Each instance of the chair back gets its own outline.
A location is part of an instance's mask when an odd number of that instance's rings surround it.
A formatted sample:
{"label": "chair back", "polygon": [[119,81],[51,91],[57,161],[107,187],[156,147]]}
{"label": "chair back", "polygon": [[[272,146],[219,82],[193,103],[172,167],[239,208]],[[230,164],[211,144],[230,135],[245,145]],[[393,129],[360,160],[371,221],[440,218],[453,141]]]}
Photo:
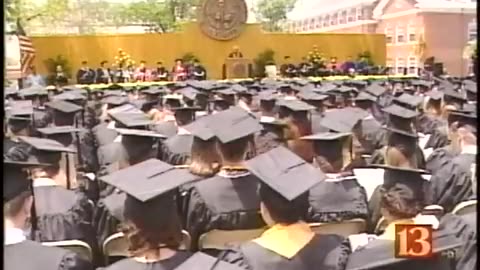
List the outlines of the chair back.
{"label": "chair back", "polygon": [[77,254],[83,258],[89,261],[92,261],[92,256],[93,258],[91,246],[85,242],[78,240],[67,240],[63,241],[47,242],[42,242],[42,245],[47,246],[63,248],[71,251]]}
{"label": "chair back", "polygon": [[340,223],[310,223],[309,225],[312,230],[313,231],[318,234],[335,234],[347,237],[350,235],[365,232],[366,228],[366,220],[357,218],[359,219],[353,219],[344,221]]}
{"label": "chair back", "polygon": [[238,230],[213,230],[203,234],[199,238],[198,246],[200,250],[205,249],[209,249],[224,250],[229,244],[234,243],[241,243],[249,241],[259,237],[265,230],[265,228],[258,228],[260,229]]}
{"label": "chair back", "polygon": [[476,200],[471,200],[462,202],[456,205],[454,209],[452,210],[452,214],[459,215],[464,215],[478,211],[476,210],[477,204],[477,200],[475,199]]}
{"label": "chair back", "polygon": [[[102,246],[102,249],[104,256],[105,265],[108,265],[110,257],[127,257],[129,256],[127,240],[125,236],[122,232],[118,232],[108,237],[104,242]],[[188,232],[182,230],[182,242],[179,248],[181,250],[189,250],[190,248],[191,238]]]}

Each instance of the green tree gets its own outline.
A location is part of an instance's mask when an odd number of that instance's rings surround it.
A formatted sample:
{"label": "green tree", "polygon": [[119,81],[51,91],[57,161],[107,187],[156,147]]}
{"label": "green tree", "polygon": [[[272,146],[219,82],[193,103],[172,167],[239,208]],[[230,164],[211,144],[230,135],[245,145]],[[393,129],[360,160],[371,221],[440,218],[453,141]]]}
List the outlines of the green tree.
{"label": "green tree", "polygon": [[287,13],[292,10],[297,0],[261,0],[257,3],[255,13],[256,11],[257,20],[261,22],[265,30],[272,32],[277,32],[282,31],[282,23],[286,21],[287,17]]}

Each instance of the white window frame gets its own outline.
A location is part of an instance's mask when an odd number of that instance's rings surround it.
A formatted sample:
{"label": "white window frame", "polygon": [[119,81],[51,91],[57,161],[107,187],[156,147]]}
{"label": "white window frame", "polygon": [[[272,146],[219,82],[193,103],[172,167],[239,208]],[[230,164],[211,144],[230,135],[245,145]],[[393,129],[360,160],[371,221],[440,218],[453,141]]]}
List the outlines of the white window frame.
{"label": "white window frame", "polygon": [[329,27],[330,25],[330,15],[326,15],[323,19],[323,24],[322,22],[323,27]]}
{"label": "white window frame", "polygon": [[474,63],[472,59],[469,59],[468,63],[467,64],[467,75],[470,75],[474,73],[473,69],[474,65]]}
{"label": "white window frame", "polygon": [[390,58],[387,58],[386,61],[386,67],[389,68],[389,74],[394,74],[396,70],[395,63],[394,59]]}
{"label": "white window frame", "polygon": [[[347,23],[348,13],[348,11],[346,10],[342,10],[338,13],[340,14],[339,19],[339,24],[343,24]],[[344,15],[345,13],[345,17]]]}
{"label": "white window frame", "polygon": [[338,25],[338,20],[339,18],[338,13],[333,13],[335,14],[331,15],[330,20],[330,25],[333,26]]}
{"label": "white window frame", "polygon": [[467,33],[468,42],[472,42],[476,41],[478,37],[477,36],[477,24],[476,19],[474,19],[468,24]]}
{"label": "white window frame", "polygon": [[318,16],[316,19],[315,25],[315,29],[319,29],[322,28],[322,16]]}
{"label": "white window frame", "polygon": [[[395,39],[397,44],[407,43],[407,40],[405,36],[405,28],[402,26],[396,26],[395,31]],[[399,41],[399,37],[402,36],[403,36],[403,41]]]}
{"label": "white window frame", "polygon": [[355,18],[356,16],[357,20],[362,20],[364,19],[363,15],[364,17],[363,7],[357,7],[356,9],[356,13]]}
{"label": "white window frame", "polygon": [[[387,25],[384,30],[384,33],[386,37],[386,44],[395,44],[396,42],[396,36],[395,38],[393,28],[388,25]],[[388,38],[390,37],[391,38],[391,42],[388,42]]]}
{"label": "white window frame", "polygon": [[[404,74],[404,70],[406,67],[406,62],[404,57],[398,57],[396,58],[395,67],[395,74],[400,74],[400,75]],[[401,69],[403,70],[400,70]]]}
{"label": "white window frame", "polygon": [[[407,34],[408,42],[416,42],[418,41],[418,37],[415,25],[412,23],[411,22],[408,26],[407,30]],[[414,35],[414,40],[411,39],[411,35]]]}
{"label": "white window frame", "polygon": [[[418,68],[419,64],[419,60],[417,56],[413,55],[409,55],[407,64],[407,74],[412,75],[416,75],[417,73]],[[415,71],[411,72],[410,68],[414,68],[414,70]]]}
{"label": "white window frame", "polygon": [[356,13],[356,9],[354,8],[352,8],[348,10],[347,15],[347,23],[353,22],[357,20]]}

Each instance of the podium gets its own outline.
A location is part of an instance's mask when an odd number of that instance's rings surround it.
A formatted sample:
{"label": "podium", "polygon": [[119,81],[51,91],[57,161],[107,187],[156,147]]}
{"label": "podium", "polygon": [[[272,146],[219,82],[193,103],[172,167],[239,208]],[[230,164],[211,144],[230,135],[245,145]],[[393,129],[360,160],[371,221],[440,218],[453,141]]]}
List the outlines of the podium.
{"label": "podium", "polygon": [[225,61],[226,73],[226,75],[225,73],[227,79],[231,79],[248,78],[249,76],[249,65],[251,64],[251,60],[250,59],[240,58],[227,58]]}

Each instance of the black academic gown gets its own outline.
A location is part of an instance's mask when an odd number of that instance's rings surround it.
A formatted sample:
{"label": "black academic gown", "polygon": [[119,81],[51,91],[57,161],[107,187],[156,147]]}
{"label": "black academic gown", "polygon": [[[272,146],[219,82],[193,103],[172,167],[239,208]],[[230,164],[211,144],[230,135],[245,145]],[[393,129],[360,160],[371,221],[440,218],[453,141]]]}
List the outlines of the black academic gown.
{"label": "black academic gown", "polygon": [[197,248],[199,236],[213,229],[228,230],[251,229],[260,228],[265,225],[262,219],[259,211],[260,207],[260,201],[257,192],[259,180],[257,178],[246,171],[240,171],[217,175],[211,178],[196,182],[191,190],[188,209],[186,215],[186,229],[190,234],[192,238],[192,248]]}
{"label": "black academic gown", "polygon": [[[399,259],[394,257],[394,241],[383,239],[375,239],[367,244],[367,245],[352,253],[349,257],[346,269],[348,270],[352,269],[365,270],[369,269],[374,270],[403,270],[407,269],[412,270],[455,270],[450,259],[437,255],[434,258],[426,260],[411,260]],[[461,244],[460,240],[453,235],[452,233],[443,231],[435,231],[433,234],[433,245],[434,249],[442,249],[449,250],[447,247],[452,244],[462,245]]]}
{"label": "black academic gown", "polygon": [[452,145],[447,145],[447,146],[435,149],[428,157],[426,161],[426,169],[434,173],[438,171],[441,168],[447,163],[451,161],[458,153],[459,152],[455,150],[450,146]]}
{"label": "black academic gown", "polygon": [[80,192],[66,189],[60,186],[39,186],[34,188],[35,208],[37,219],[38,232],[35,240],[43,242],[51,241],[80,240],[87,242],[94,248],[94,240],[93,227],[91,223],[93,212],[92,206],[90,205],[86,196]]}
{"label": "black academic gown", "polygon": [[267,152],[279,146],[284,145],[285,147],[285,141],[281,138],[279,134],[278,134],[272,130],[268,130],[264,129],[255,136],[255,140],[256,154],[259,155]]}
{"label": "black academic gown", "polygon": [[149,263],[145,263],[139,262],[132,258],[127,258],[119,261],[107,267],[98,269],[111,270],[173,270],[177,269],[180,265],[192,256],[192,253],[184,251],[177,251],[177,253],[172,257],[165,260]]}
{"label": "black academic gown", "polygon": [[310,190],[309,201],[311,208],[307,220],[309,222],[340,222],[356,218],[360,218],[368,220],[368,208],[367,195],[364,187],[359,185],[356,179],[347,178],[346,180],[336,181],[323,181]]}
{"label": "black academic gown", "polygon": [[425,149],[430,148],[436,149],[447,146],[449,144],[447,123],[443,121],[442,123],[442,121],[438,123],[436,128],[432,132],[430,137],[425,146]]}
{"label": "black academic gown", "polygon": [[236,248],[227,251],[223,256],[223,260],[249,270],[268,270],[272,269],[279,270],[287,270],[334,269],[343,270],[346,264],[350,250],[349,243],[340,236],[336,235],[315,235],[309,243],[304,247],[293,257],[289,259],[270,250],[263,247],[255,242],[251,241],[245,243]]}
{"label": "black academic gown", "polygon": [[76,254],[65,249],[53,247],[47,247],[35,242],[26,240],[15,244],[4,245],[4,263],[3,265],[5,270],[26,270],[43,269],[56,270],[54,269],[63,270],[89,270],[94,269],[91,263],[81,258]]}
{"label": "black academic gown", "polygon": [[433,174],[430,180],[429,193],[428,200],[430,204],[436,204],[442,206],[446,212],[450,212],[459,203],[467,200],[472,196],[471,177],[470,169],[464,171],[461,166],[451,160],[445,164]]}
{"label": "black academic gown", "polygon": [[96,238],[99,246],[102,246],[104,241],[110,236],[118,232],[118,226],[124,219],[123,217],[124,203],[126,199],[126,193],[118,191],[116,191],[105,197],[99,200],[96,207],[93,219],[93,223],[95,230],[96,234]]}
{"label": "black academic gown", "polygon": [[85,69],[81,68],[83,69],[79,69],[76,76],[77,82],[77,83],[82,84],[93,84],[95,79],[95,71],[89,68],[85,70]]}
{"label": "black academic gown", "polygon": [[379,149],[385,145],[385,136],[386,134],[382,128],[381,124],[372,116],[362,120],[361,125],[363,135],[362,140],[366,142],[364,146],[366,152],[372,154],[375,149]]}
{"label": "black academic gown", "polygon": [[418,123],[417,127],[418,131],[424,134],[432,134],[436,128],[437,129],[442,123],[442,121],[437,117],[425,114],[421,114],[417,119],[417,123]]}
{"label": "black academic gown", "polygon": [[173,136],[162,142],[159,153],[161,160],[172,165],[182,165],[186,164],[191,154],[191,150],[193,142],[193,135],[187,134],[178,134]]}
{"label": "black academic gown", "polygon": [[[385,154],[387,146],[382,147],[382,148],[374,150],[374,151],[371,156],[367,161],[368,164],[385,164]],[[417,147],[416,150],[416,154],[417,168],[421,169],[425,169],[426,167],[426,163],[425,158],[423,152],[420,148],[421,147]]]}
{"label": "black academic gown", "polygon": [[328,131],[328,129],[321,125],[320,124],[321,121],[323,117],[323,113],[319,112],[316,111],[316,112],[311,113],[311,121],[312,133],[314,134]]}
{"label": "black academic gown", "polygon": [[173,121],[166,121],[152,126],[152,130],[169,138],[174,136],[177,135],[178,129],[178,128],[175,122]]}

